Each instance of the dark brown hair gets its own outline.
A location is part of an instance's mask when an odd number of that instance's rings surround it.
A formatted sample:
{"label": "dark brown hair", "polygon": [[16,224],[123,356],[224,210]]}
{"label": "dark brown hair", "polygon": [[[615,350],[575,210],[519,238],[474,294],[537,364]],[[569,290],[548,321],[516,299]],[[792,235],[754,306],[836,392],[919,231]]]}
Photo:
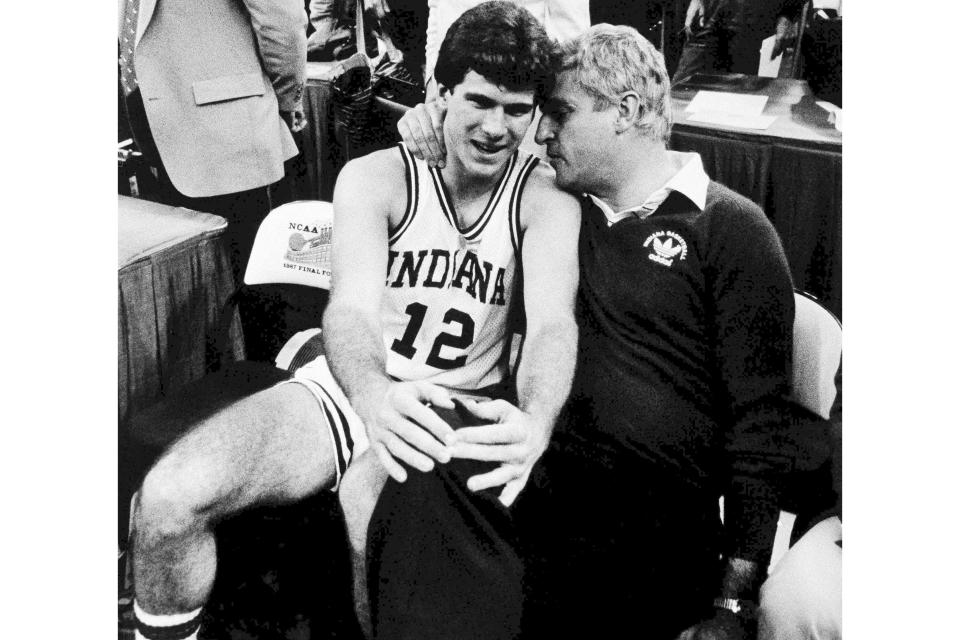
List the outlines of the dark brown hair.
{"label": "dark brown hair", "polygon": [[527,10],[511,2],[500,0],[494,0],[480,4],[463,13],[449,28],[440,48],[434,76],[437,81],[452,91],[471,69],[489,81],[513,91],[533,90],[537,101],[541,103],[553,87],[556,50],[555,44],[535,17]]}

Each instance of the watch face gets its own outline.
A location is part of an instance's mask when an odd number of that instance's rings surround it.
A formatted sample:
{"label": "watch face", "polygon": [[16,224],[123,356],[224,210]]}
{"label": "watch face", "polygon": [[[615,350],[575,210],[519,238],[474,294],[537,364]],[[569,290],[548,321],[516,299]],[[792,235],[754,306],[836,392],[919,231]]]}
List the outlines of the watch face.
{"label": "watch face", "polygon": [[748,600],[744,600],[729,598],[716,598],[713,603],[715,608],[721,608],[743,617],[751,619],[756,618],[757,605],[753,602]]}

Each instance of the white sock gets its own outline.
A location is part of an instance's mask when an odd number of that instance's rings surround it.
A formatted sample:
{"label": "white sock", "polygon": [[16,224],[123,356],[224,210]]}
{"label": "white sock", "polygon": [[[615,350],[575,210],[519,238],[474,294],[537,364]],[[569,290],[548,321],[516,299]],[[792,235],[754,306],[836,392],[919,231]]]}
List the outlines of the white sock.
{"label": "white sock", "polygon": [[133,607],[137,625],[135,633],[135,640],[197,640],[202,607],[188,613],[164,614],[158,615],[145,612],[134,599]]}

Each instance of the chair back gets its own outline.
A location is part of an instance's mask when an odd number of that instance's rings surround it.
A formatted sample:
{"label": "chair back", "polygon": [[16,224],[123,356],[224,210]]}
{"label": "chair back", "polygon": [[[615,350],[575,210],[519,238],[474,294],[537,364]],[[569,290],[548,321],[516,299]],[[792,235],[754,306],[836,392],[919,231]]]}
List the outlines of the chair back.
{"label": "chair back", "polygon": [[795,291],[795,312],[792,368],[792,398],[802,406],[827,419],[836,396],[835,377],[840,365],[842,349],[842,327],[840,321],[814,297],[802,291]]}
{"label": "chair back", "polygon": [[302,200],[288,203],[276,208],[262,221],[255,239],[244,277],[244,285],[270,284],[297,284],[329,290],[331,273],[330,258],[333,227],[333,207],[331,202]]}
{"label": "chair back", "polygon": [[[244,318],[243,334],[258,336],[255,348],[247,344],[245,359],[260,361],[271,361],[290,336],[301,330],[319,326],[330,288],[331,268],[330,261],[333,220],[333,208],[331,202],[303,200],[287,203],[272,210],[261,223],[254,241],[243,280],[227,300],[222,311],[218,330],[213,339],[213,354],[228,353],[225,349],[230,329],[236,319],[236,308],[247,306],[258,310],[254,318]],[[220,368],[219,358],[214,355],[213,371]]]}

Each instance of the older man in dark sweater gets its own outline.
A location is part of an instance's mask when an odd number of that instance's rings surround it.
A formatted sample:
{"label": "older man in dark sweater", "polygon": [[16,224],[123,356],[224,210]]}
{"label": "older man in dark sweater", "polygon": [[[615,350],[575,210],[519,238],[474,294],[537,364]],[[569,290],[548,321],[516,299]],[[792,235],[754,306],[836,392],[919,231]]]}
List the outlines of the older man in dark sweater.
{"label": "older man in dark sweater", "polygon": [[[529,529],[533,564],[528,612],[531,635],[636,631],[646,638],[740,638],[751,634],[753,610],[773,542],[782,482],[809,453],[798,440],[797,422],[812,419],[788,403],[794,296],[788,266],[777,233],[758,206],[707,177],[698,155],[667,150],[670,123],[669,82],[661,54],[632,28],[598,25],[564,48],[563,66],[538,128],[537,141],[545,144],[560,187],[585,194],[580,238],[579,359],[567,414],[542,462],[540,476],[517,509]],[[725,496],[725,521],[721,524],[718,497]]]}

